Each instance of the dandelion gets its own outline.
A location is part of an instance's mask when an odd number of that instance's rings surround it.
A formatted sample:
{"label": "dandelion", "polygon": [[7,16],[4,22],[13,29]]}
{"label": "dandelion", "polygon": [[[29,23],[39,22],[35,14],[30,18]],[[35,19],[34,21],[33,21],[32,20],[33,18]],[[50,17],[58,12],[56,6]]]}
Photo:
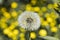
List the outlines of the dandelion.
{"label": "dandelion", "polygon": [[28,11],[26,11],[22,13],[18,18],[19,25],[23,28],[27,30],[37,30],[40,26],[40,18],[37,13],[32,12]]}

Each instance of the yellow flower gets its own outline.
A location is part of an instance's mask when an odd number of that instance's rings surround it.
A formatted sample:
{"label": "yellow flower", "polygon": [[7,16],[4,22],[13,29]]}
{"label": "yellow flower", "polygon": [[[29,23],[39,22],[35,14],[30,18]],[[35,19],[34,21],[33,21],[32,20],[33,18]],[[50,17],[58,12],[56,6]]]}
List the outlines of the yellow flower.
{"label": "yellow flower", "polygon": [[25,40],[25,38],[20,38],[20,40]]}
{"label": "yellow flower", "polygon": [[7,11],[6,8],[1,8],[2,13],[3,12],[6,12]]}
{"label": "yellow flower", "polygon": [[45,15],[46,19],[48,17],[50,17],[50,15],[51,14],[47,13]]}
{"label": "yellow flower", "polygon": [[56,4],[55,2],[53,5],[53,9],[54,7],[56,9],[58,6],[57,2]]}
{"label": "yellow flower", "polygon": [[46,12],[47,10],[47,8],[45,7],[43,7],[41,8],[42,12]]}
{"label": "yellow flower", "polygon": [[9,36],[7,37],[14,38],[18,35],[18,32],[19,34],[18,30],[15,29],[15,30],[9,32],[11,33],[7,34]]}
{"label": "yellow flower", "polygon": [[35,39],[36,38],[36,34],[33,32],[30,33],[30,38]]}
{"label": "yellow flower", "polygon": [[50,15],[53,19],[55,19],[59,17],[59,15],[53,12],[51,12]]}
{"label": "yellow flower", "polygon": [[11,23],[11,25],[18,26],[18,21],[15,21]]}
{"label": "yellow flower", "polygon": [[6,17],[7,19],[11,18],[11,17],[10,13],[6,12],[3,13],[4,17]]}
{"label": "yellow flower", "polygon": [[52,4],[48,4],[47,6],[50,10],[51,8],[52,10],[53,6]]}
{"label": "yellow flower", "polygon": [[12,30],[17,26],[11,25],[10,25],[9,28],[11,30]]}
{"label": "yellow flower", "polygon": [[14,24],[16,27],[18,25],[18,21],[15,21]]}
{"label": "yellow flower", "polygon": [[33,11],[38,12],[40,11],[40,8],[39,7],[35,7],[34,6]]}
{"label": "yellow flower", "polygon": [[13,32],[14,35],[18,35],[19,33],[20,32],[16,29],[14,29]]}
{"label": "yellow flower", "polygon": [[25,36],[25,34],[24,33],[20,33],[19,37],[20,35],[20,38],[24,38]]}
{"label": "yellow flower", "polygon": [[3,33],[7,35],[8,34],[11,32],[10,29],[7,28],[3,30]]}
{"label": "yellow flower", "polygon": [[34,6],[35,5],[37,1],[35,0],[31,0],[31,2]]}
{"label": "yellow flower", "polygon": [[12,11],[14,12],[11,12],[11,16],[15,18],[19,15],[18,14],[16,11]]}
{"label": "yellow flower", "polygon": [[51,27],[51,32],[57,32],[58,30],[58,28],[56,27]]}
{"label": "yellow flower", "polygon": [[16,36],[11,32],[8,34],[8,37],[12,38]]}
{"label": "yellow flower", "polygon": [[48,26],[49,25],[47,21],[43,21],[42,24],[42,26]]}
{"label": "yellow flower", "polygon": [[38,14],[41,18],[43,16],[43,12],[40,10]]}
{"label": "yellow flower", "polygon": [[47,17],[47,22],[51,23],[52,21],[53,23],[53,19],[51,17]]}
{"label": "yellow flower", "polygon": [[12,40],[17,40],[17,37],[12,37]]}
{"label": "yellow flower", "polygon": [[4,17],[1,18],[1,23],[4,22],[4,23],[7,22],[7,19]]}
{"label": "yellow flower", "polygon": [[32,10],[32,6],[29,4],[27,4],[26,7],[26,11],[31,11]]}
{"label": "yellow flower", "polygon": [[12,8],[17,8],[18,6],[17,2],[12,2],[11,7]]}
{"label": "yellow flower", "polygon": [[43,19],[45,18],[41,17],[40,18],[41,23],[45,20]]}
{"label": "yellow flower", "polygon": [[47,36],[47,31],[43,29],[42,28],[39,32],[39,35],[42,36]]}
{"label": "yellow flower", "polygon": [[56,24],[57,23],[54,22],[50,23],[50,27],[54,27]]}
{"label": "yellow flower", "polygon": [[1,28],[4,29],[8,27],[6,23],[1,23]]}

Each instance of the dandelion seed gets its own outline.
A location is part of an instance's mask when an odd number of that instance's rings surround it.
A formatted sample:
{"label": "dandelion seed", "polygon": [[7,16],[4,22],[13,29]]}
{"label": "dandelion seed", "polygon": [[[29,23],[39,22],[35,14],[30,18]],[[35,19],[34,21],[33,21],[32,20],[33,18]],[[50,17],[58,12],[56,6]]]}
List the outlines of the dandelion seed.
{"label": "dandelion seed", "polygon": [[19,25],[23,28],[27,30],[37,30],[40,26],[40,18],[37,13],[26,11],[22,13],[18,18]]}

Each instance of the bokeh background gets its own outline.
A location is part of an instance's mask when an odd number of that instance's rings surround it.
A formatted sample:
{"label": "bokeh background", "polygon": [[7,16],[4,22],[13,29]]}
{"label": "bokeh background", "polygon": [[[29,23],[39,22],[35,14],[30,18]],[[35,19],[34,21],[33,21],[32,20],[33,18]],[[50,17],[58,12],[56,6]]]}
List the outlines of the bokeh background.
{"label": "bokeh background", "polygon": [[[0,40],[60,40],[60,0],[0,0]],[[18,25],[18,21],[17,20],[19,15],[23,12],[25,11],[31,11],[35,12],[40,16],[41,24],[39,25],[41,25],[39,29],[34,31],[28,31],[22,28]]]}

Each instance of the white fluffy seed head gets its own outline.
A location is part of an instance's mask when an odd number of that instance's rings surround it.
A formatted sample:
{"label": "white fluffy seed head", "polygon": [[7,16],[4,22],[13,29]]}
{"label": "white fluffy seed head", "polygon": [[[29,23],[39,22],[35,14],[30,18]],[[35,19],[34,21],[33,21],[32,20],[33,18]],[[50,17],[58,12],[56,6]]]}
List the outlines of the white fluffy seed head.
{"label": "white fluffy seed head", "polygon": [[30,31],[35,30],[37,30],[40,26],[40,18],[37,13],[32,12],[28,11],[23,12],[21,15],[20,14],[18,18],[19,26],[20,26],[25,29],[28,30],[32,30]]}

